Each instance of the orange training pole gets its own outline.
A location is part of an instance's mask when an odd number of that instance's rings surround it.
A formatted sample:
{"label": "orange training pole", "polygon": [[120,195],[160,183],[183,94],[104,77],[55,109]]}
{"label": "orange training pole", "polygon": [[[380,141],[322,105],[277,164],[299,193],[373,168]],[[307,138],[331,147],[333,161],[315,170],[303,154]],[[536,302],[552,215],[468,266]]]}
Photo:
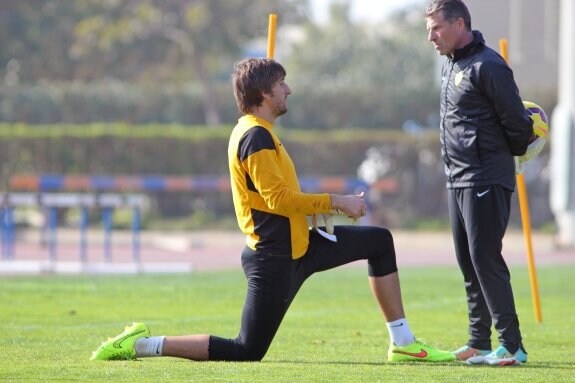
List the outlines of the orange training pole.
{"label": "orange training pole", "polygon": [[268,35],[267,54],[267,58],[274,59],[275,41],[276,25],[277,19],[277,15],[275,14],[270,14],[269,16]]}
{"label": "orange training pole", "polygon": [[[523,228],[524,237],[527,251],[528,261],[528,265],[533,304],[534,308],[535,319],[537,323],[542,323],[542,317],[540,305],[539,292],[536,273],[536,269],[534,260],[531,236],[531,228],[527,194],[524,178],[520,164],[516,161],[516,176],[518,191],[519,202]],[[508,64],[509,62],[507,44],[507,39],[500,39],[500,51],[502,56]]]}

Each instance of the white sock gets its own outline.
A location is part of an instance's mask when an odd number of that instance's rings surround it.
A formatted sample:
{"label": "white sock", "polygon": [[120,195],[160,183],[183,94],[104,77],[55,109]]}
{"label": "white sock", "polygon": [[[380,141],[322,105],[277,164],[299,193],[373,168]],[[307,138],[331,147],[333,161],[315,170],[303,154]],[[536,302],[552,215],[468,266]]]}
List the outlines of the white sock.
{"label": "white sock", "polygon": [[390,336],[391,342],[398,346],[405,346],[410,344],[414,342],[415,338],[405,318],[402,318],[391,322],[387,322],[387,326]]}
{"label": "white sock", "polygon": [[136,357],[145,357],[162,356],[163,344],[165,336],[155,336],[148,338],[144,337],[137,339],[134,344],[134,348],[136,352]]}

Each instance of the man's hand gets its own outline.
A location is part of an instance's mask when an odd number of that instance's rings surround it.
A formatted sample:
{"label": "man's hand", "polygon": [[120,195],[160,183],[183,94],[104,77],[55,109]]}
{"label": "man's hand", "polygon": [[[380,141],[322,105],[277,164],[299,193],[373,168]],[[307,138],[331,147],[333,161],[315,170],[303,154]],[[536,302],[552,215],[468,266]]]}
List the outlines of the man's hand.
{"label": "man's hand", "polygon": [[356,220],[366,215],[367,210],[367,206],[364,199],[364,192],[358,195],[342,195],[334,194],[330,195],[331,199],[332,209],[353,219]]}
{"label": "man's hand", "polygon": [[317,230],[318,226],[318,216],[321,216],[324,222],[327,234],[333,234],[334,232],[333,215],[345,215],[350,218],[355,222],[361,217],[366,215],[367,209],[364,198],[364,192],[358,195],[335,195],[337,194],[330,195],[332,207],[331,213],[327,214],[316,214],[312,215],[312,227]]}

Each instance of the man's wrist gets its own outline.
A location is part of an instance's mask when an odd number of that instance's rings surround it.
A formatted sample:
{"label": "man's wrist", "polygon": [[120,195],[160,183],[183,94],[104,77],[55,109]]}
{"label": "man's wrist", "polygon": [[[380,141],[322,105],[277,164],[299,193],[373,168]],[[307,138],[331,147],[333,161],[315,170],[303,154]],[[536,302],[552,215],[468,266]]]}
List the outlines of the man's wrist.
{"label": "man's wrist", "polygon": [[338,198],[339,196],[335,194],[330,194],[331,210],[338,210],[340,206],[338,202]]}

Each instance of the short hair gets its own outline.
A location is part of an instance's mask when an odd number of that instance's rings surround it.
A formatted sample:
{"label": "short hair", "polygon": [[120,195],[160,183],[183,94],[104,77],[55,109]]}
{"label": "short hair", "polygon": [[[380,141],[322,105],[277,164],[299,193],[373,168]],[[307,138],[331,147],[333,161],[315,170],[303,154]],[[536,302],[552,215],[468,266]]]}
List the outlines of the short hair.
{"label": "short hair", "polygon": [[235,64],[232,78],[234,95],[238,109],[244,114],[248,114],[256,107],[260,106],[263,101],[263,93],[270,93],[275,82],[285,77],[286,72],[283,66],[272,59],[262,58],[247,58]]}
{"label": "short hair", "polygon": [[428,17],[433,15],[439,12],[441,12],[444,19],[452,23],[456,21],[459,17],[463,18],[467,30],[471,31],[471,17],[468,8],[462,0],[432,0],[428,5],[425,10],[425,16]]}

